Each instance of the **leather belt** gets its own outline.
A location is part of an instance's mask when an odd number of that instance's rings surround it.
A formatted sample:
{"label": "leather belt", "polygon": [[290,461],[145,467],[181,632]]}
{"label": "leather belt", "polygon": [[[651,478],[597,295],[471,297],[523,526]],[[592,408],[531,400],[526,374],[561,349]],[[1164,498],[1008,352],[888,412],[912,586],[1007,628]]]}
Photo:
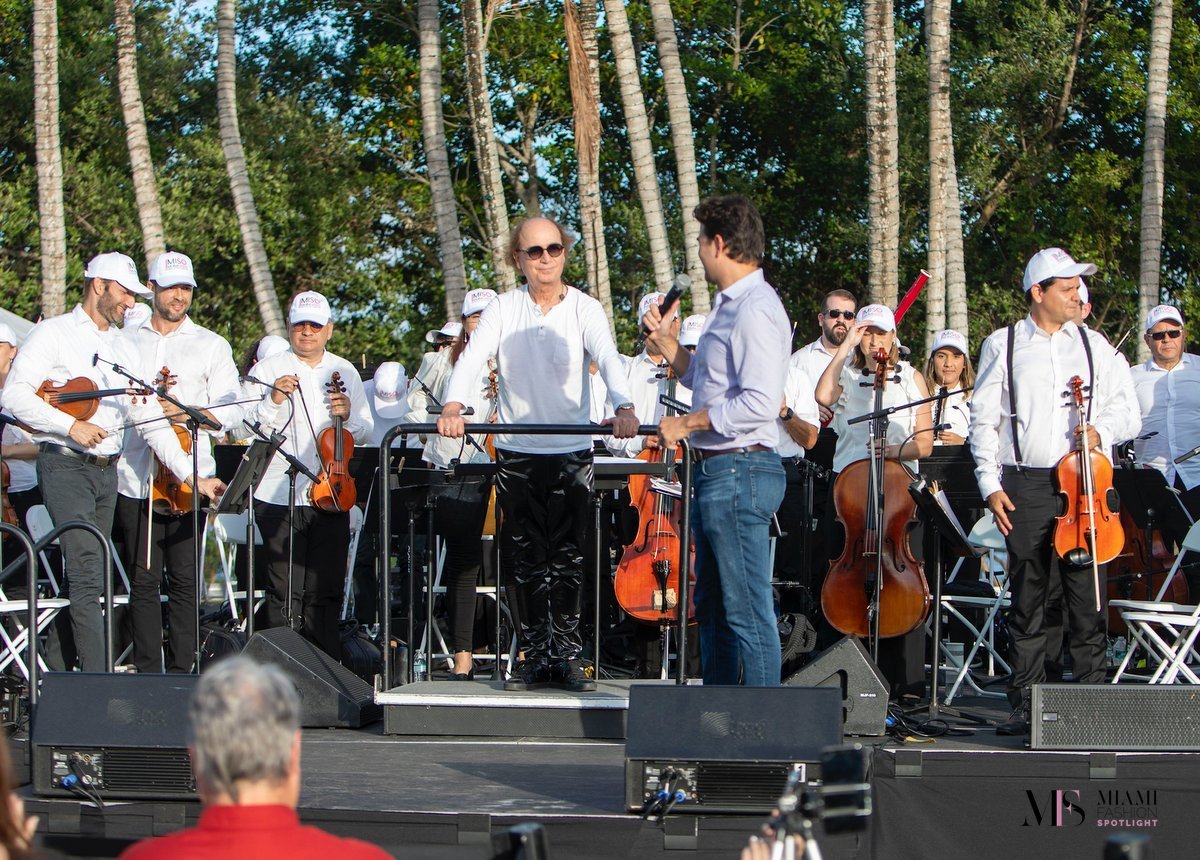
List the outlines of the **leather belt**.
{"label": "leather belt", "polygon": [[120,454],[101,456],[79,451],[68,446],[42,441],[39,445],[39,451],[64,455],[88,464],[103,467],[114,465],[120,458]]}
{"label": "leather belt", "polygon": [[693,460],[697,462],[713,457],[726,455],[759,452],[768,452],[774,450],[766,446],[757,444],[749,446],[727,449],[714,450],[698,449],[692,449]]}

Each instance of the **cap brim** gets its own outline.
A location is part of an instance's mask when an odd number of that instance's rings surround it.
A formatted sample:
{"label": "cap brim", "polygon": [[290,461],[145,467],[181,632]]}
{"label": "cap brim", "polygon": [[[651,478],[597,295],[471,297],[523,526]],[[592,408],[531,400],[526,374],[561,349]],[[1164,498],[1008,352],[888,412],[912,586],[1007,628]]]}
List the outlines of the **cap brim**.
{"label": "cap brim", "polygon": [[387,401],[382,401],[377,397],[373,397],[374,410],[378,417],[396,419],[401,418],[407,410],[407,405],[403,400],[395,402]]}
{"label": "cap brim", "polygon": [[153,297],[153,291],[140,282],[135,282],[135,284],[128,283],[124,281],[118,281],[123,288],[137,295],[148,298]]}
{"label": "cap brim", "polygon": [[289,316],[289,324],[292,325],[305,322],[310,322],[323,327],[329,323],[329,318],[322,319],[310,313],[300,312],[296,314]]}
{"label": "cap brim", "polygon": [[178,278],[178,279],[167,281],[153,280],[159,286],[157,287],[165,289],[185,285],[195,289],[197,286],[196,282],[192,279],[186,278]]}

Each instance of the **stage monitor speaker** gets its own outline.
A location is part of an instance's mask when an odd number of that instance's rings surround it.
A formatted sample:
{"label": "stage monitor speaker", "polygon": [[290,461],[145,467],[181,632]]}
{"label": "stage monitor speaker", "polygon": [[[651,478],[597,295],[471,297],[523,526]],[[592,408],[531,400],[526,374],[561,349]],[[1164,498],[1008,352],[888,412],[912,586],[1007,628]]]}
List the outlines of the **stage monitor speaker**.
{"label": "stage monitor speaker", "polygon": [[841,691],[844,720],[842,730],[845,735],[862,736],[880,736],[885,734],[889,685],[857,637],[846,636],[803,668],[786,679],[784,684],[788,686],[817,687],[836,687]]}
{"label": "stage monitor speaker", "polygon": [[44,675],[30,738],[33,788],[38,795],[130,799],[189,799],[198,797],[188,751],[188,707],[199,676],[174,674],[122,674],[61,672]]}
{"label": "stage monitor speaker", "polygon": [[671,808],[674,813],[767,812],[777,803],[793,771],[800,769],[805,780],[813,778],[821,750],[841,743],[841,697],[837,691],[829,688],[689,686],[636,683],[630,688],[626,748],[626,805],[631,810],[646,810],[664,790],[669,795],[682,790],[684,798]]}
{"label": "stage monitor speaker", "polygon": [[1049,684],[1033,686],[1031,714],[1031,749],[1047,750],[1138,751],[1200,751],[1200,689],[1193,685],[1104,685]]}
{"label": "stage monitor speaker", "polygon": [[327,654],[317,646],[290,628],[281,627],[258,632],[248,641],[243,653],[257,661],[279,665],[295,684],[301,701],[301,726],[306,727],[361,727],[382,718],[382,708],[374,702],[374,688]]}

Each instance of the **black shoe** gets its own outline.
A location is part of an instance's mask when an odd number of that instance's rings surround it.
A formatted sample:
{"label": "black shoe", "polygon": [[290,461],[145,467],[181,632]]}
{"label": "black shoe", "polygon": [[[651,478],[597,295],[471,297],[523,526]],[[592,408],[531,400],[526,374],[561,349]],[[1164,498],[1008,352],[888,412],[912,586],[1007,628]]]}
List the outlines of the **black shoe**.
{"label": "black shoe", "polygon": [[472,681],[475,677],[473,668],[465,673],[459,673],[451,672],[448,676],[448,680],[453,681]]}
{"label": "black shoe", "polygon": [[551,670],[551,682],[564,689],[574,692],[588,692],[597,690],[596,682],[590,675],[591,666],[586,668],[576,659],[558,661]]}
{"label": "black shoe", "polygon": [[545,686],[551,682],[551,674],[548,666],[541,661],[523,660],[518,662],[510,677],[504,681],[504,690],[509,691],[525,691]]}
{"label": "black shoe", "polygon": [[1031,703],[1029,691],[1025,690],[1022,694],[1021,700],[1005,723],[1000,724],[996,729],[996,734],[1000,736],[1026,736],[1030,734],[1031,714]]}

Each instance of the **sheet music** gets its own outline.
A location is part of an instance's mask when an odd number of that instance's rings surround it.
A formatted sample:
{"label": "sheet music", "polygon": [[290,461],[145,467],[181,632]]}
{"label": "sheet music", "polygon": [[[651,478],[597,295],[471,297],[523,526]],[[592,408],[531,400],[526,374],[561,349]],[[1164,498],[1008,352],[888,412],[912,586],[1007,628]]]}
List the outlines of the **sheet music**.
{"label": "sheet music", "polygon": [[945,493],[938,484],[933,484],[938,488],[932,495],[947,520],[951,523],[962,542],[966,544],[970,543],[967,535],[953,510]]}

